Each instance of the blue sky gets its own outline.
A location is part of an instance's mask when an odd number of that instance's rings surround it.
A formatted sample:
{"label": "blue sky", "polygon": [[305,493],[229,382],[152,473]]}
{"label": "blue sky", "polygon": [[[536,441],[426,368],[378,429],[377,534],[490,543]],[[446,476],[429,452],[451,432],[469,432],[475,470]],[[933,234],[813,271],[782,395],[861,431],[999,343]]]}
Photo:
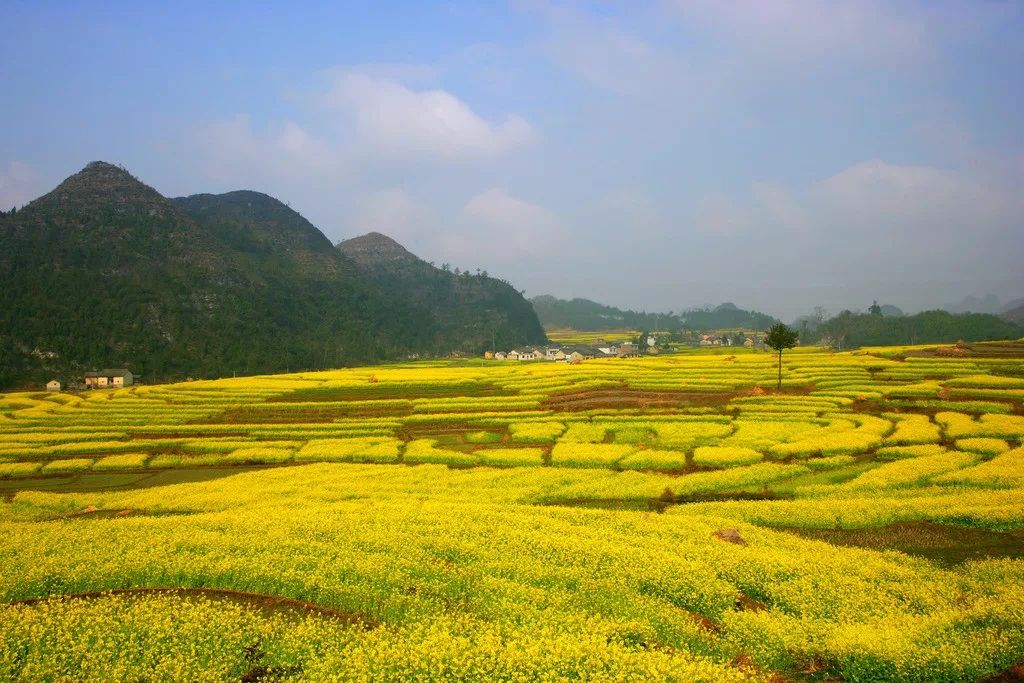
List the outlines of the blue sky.
{"label": "blue sky", "polygon": [[528,293],[581,296],[632,308],[671,310],[727,300],[790,317],[820,304],[831,310],[866,307],[874,298],[913,310],[992,291],[1006,299],[1024,296],[1024,40],[1024,4],[1013,2],[942,2],[690,1],[569,3],[525,0],[521,2],[229,3],[2,3],[0,54],[0,206],[21,205],[96,158],[119,163],[167,196],[256,188],[290,203],[335,241],[371,230],[388,233],[425,258],[503,276]]}

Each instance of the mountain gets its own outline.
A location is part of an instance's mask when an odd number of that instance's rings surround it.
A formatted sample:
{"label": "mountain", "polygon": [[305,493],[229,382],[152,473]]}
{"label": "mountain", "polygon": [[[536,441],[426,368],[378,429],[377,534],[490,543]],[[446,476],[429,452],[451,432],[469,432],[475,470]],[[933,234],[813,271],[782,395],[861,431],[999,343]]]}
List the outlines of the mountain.
{"label": "mountain", "polygon": [[340,242],[337,246],[338,251],[354,262],[364,278],[379,290],[429,312],[434,323],[431,347],[436,354],[454,348],[477,352],[494,346],[499,349],[525,344],[544,344],[546,336],[533,308],[509,283],[490,277],[485,273],[455,272],[437,268],[412,254],[391,238],[379,233],[373,232]]}
{"label": "mountain", "polygon": [[1004,319],[1019,325],[1024,326],[1024,301],[1012,302],[1017,304],[1016,306],[1004,312],[1001,316]]}
{"label": "mountain", "polygon": [[707,330],[725,328],[765,329],[778,320],[770,316],[738,308],[735,304],[725,303],[713,308],[694,309],[681,314],[636,312],[603,305],[587,299],[577,298],[570,300],[559,299],[550,295],[541,295],[530,299],[543,325],[549,328],[570,328],[581,331],[596,331],[620,328],[638,330],[677,330],[684,327],[693,330]]}
{"label": "mountain", "polygon": [[980,313],[997,314],[1003,312],[1005,308],[1001,303],[999,297],[994,294],[990,293],[981,298],[974,295],[969,295],[965,297],[958,302],[945,304],[942,309],[954,314],[965,313]]}
{"label": "mountain", "polygon": [[657,329],[670,329],[678,327],[678,320],[670,314],[651,314],[620,309],[581,298],[565,300],[549,295],[539,295],[530,300],[542,324],[547,328],[570,328],[581,331],[594,331],[618,329],[650,330]]}
{"label": "mountain", "polygon": [[775,317],[755,311],[738,308],[735,304],[728,302],[713,308],[706,308],[686,311],[679,315],[684,326],[693,330],[707,330],[737,328],[760,330],[766,329],[779,321]]}
{"label": "mountain", "polygon": [[[446,335],[435,306],[418,303],[380,286],[301,215],[270,196],[248,191],[167,199],[117,166],[94,161],[53,190],[13,213],[0,213],[0,387],[54,376],[74,380],[87,368],[127,366],[149,383],[191,376],[212,376],[329,367],[462,349],[477,352],[456,334]],[[483,318],[490,311],[467,304],[462,315]]]}

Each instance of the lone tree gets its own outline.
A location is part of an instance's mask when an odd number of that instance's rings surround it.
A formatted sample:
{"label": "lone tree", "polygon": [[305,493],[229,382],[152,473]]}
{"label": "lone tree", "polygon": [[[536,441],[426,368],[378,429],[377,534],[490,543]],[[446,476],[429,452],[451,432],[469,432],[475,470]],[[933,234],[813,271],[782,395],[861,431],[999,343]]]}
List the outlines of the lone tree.
{"label": "lone tree", "polygon": [[783,350],[791,348],[796,345],[798,338],[798,334],[782,323],[777,323],[768,329],[763,342],[769,347],[778,352],[778,391],[781,391],[782,373],[782,356]]}

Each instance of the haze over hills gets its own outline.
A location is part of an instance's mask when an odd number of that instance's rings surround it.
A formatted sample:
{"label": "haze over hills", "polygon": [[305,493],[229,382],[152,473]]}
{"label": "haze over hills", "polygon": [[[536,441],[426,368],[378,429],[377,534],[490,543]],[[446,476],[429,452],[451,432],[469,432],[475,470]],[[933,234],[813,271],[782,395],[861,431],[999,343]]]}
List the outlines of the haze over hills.
{"label": "haze over hills", "polygon": [[[271,196],[245,191],[167,199],[117,166],[94,161],[53,190],[17,211],[0,215],[0,385],[39,379],[54,374],[72,378],[93,367],[127,366],[150,381],[176,378],[326,367],[417,355],[441,355],[457,349],[472,354],[483,350],[483,331],[470,334],[452,324],[447,305],[457,299],[461,318],[489,319],[508,344],[543,341],[543,333],[528,304],[511,286],[480,276],[452,287],[459,295],[440,300],[388,285],[390,276],[349,259],[303,217]],[[475,298],[463,292],[501,292]],[[438,271],[437,282],[454,277]]]}
{"label": "haze over hills", "polygon": [[617,328],[640,330],[675,330],[683,327],[694,330],[706,330],[720,328],[734,328],[763,329],[778,321],[772,316],[754,311],[744,310],[729,302],[713,307],[702,307],[677,313],[648,313],[621,309],[580,298],[565,300],[549,295],[540,295],[530,299],[542,324],[548,328],[571,328],[582,331],[594,331]]}

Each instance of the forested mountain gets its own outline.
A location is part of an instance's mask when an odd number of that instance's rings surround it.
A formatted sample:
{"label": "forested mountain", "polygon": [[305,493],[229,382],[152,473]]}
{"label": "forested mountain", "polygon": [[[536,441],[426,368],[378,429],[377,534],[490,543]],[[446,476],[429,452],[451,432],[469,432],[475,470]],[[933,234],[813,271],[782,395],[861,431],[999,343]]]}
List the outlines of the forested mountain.
{"label": "forested mountain", "polygon": [[[274,198],[250,191],[167,199],[117,166],[95,161],[48,193],[13,213],[0,214],[0,387],[51,377],[76,378],[87,368],[127,366],[149,382],[176,378],[316,368],[424,354],[479,350],[458,334],[446,334],[436,309],[381,287],[304,218]],[[511,324],[505,331],[511,344],[532,341],[539,326],[535,317],[518,328]],[[508,318],[520,321],[518,308]],[[462,313],[473,316],[471,303]]]}
{"label": "forested mountain", "polygon": [[773,316],[755,311],[742,309],[731,303],[724,303],[712,308],[706,308],[687,311],[680,315],[683,325],[689,329],[698,330],[709,330],[727,328],[740,328],[758,330],[766,329],[779,321]]}
{"label": "forested mountain", "polygon": [[883,316],[879,314],[843,312],[823,323],[817,330],[819,336],[843,348],[868,346],[943,343],[952,343],[962,339],[969,342],[993,340],[1016,339],[1024,335],[1023,327],[994,315],[973,313],[953,314],[943,310],[933,310],[902,317]]}
{"label": "forested mountain", "polygon": [[565,300],[548,295],[539,295],[530,300],[542,324],[548,328],[570,328],[581,331],[595,331],[617,329],[664,329],[677,328],[679,324],[678,319],[668,314],[636,312],[603,305],[587,299],[577,298]]}
{"label": "forested mountain", "polygon": [[563,300],[549,295],[542,295],[530,299],[543,325],[552,328],[570,328],[582,331],[595,331],[619,328],[639,330],[677,330],[684,328],[697,331],[727,328],[765,329],[777,321],[774,317],[756,312],[743,310],[730,303],[725,303],[713,308],[695,309],[678,314],[636,312],[603,305],[586,299]]}
{"label": "forested mountain", "polygon": [[382,292],[430,312],[436,324],[431,347],[436,354],[452,348],[478,351],[494,347],[500,349],[522,344],[544,344],[547,338],[536,314],[528,301],[508,283],[488,276],[484,273],[472,274],[467,271],[457,273],[437,268],[413,255],[392,239],[380,233],[373,232],[338,243],[337,249],[355,263],[366,279]]}

